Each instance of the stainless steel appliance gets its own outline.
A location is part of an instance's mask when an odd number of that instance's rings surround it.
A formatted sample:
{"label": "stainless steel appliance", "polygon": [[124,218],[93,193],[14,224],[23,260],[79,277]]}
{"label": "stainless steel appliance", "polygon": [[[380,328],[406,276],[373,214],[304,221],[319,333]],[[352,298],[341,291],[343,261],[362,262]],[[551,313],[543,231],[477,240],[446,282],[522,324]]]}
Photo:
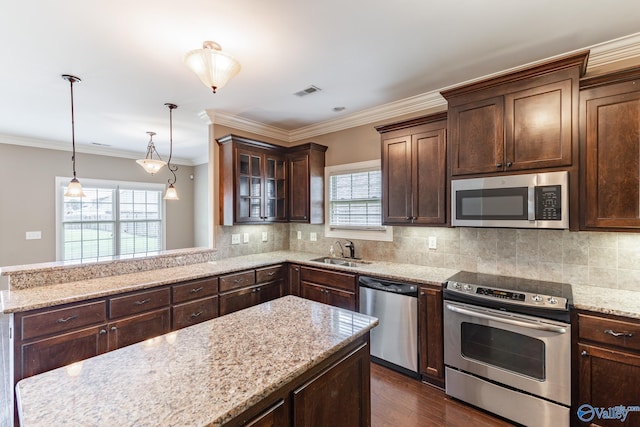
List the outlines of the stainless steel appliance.
{"label": "stainless steel appliance", "polygon": [[565,229],[569,227],[568,171],[553,172],[451,180],[452,202],[452,226],[493,227],[541,228]]}
{"label": "stainless steel appliance", "polygon": [[570,322],[571,286],[565,284],[465,272],[460,272],[447,280],[444,285],[444,349],[446,394],[527,426],[569,426],[571,391],[571,329]]}
{"label": "stainless steel appliance", "polygon": [[359,276],[359,283],[360,301],[359,312],[376,317],[379,321],[379,325],[371,331],[370,338],[372,360],[412,376],[417,376],[418,368],[418,338],[417,315],[417,300],[418,290],[416,285],[403,283],[363,276]]}

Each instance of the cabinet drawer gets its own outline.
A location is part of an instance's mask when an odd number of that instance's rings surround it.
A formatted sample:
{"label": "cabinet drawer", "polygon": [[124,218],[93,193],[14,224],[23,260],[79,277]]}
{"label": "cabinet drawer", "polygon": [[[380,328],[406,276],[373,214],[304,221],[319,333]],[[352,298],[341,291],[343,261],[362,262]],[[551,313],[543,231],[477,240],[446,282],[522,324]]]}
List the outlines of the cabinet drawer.
{"label": "cabinet drawer", "polygon": [[173,303],[180,303],[196,299],[218,294],[218,277],[214,278],[208,278],[200,280],[196,280],[186,283],[172,286]]}
{"label": "cabinet drawer", "polygon": [[106,321],[106,301],[98,301],[91,303],[83,304],[70,307],[47,311],[35,314],[29,314],[22,317],[21,322],[21,338],[24,340],[54,333],[58,333],[93,324]]}
{"label": "cabinet drawer", "polygon": [[110,303],[109,314],[110,318],[115,318],[128,315],[135,314],[170,305],[170,289],[166,286],[165,288],[136,293],[108,299]]}
{"label": "cabinet drawer", "polygon": [[605,318],[583,314],[578,314],[579,336],[580,340],[588,340],[600,343],[623,347],[627,349],[640,350],[640,322],[627,321]]}
{"label": "cabinet drawer", "polygon": [[351,292],[355,292],[356,286],[355,274],[342,273],[307,267],[301,267],[301,280],[332,287],[346,290]]}
{"label": "cabinet drawer", "polygon": [[286,272],[284,265],[278,265],[276,266],[259,269],[256,269],[256,283],[263,283],[280,279],[284,279]]}
{"label": "cabinet drawer", "polygon": [[248,286],[255,284],[255,270],[251,270],[243,272],[226,275],[219,278],[219,288],[220,292],[225,292],[234,289],[242,288]]}
{"label": "cabinet drawer", "polygon": [[212,297],[198,300],[174,306],[172,310],[173,318],[173,328],[174,330],[182,328],[208,320],[212,319],[218,316],[218,299],[217,295]]}

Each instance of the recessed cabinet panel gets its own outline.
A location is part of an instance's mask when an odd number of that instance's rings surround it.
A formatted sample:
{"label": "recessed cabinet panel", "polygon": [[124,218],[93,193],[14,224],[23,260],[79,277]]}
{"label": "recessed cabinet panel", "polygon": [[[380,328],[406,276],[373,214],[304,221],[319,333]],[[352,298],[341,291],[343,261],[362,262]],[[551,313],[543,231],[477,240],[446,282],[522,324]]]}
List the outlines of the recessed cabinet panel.
{"label": "recessed cabinet panel", "polygon": [[412,173],[413,203],[415,213],[414,223],[435,224],[445,224],[446,206],[445,198],[446,186],[446,174],[445,170],[446,154],[445,129],[441,128],[433,131],[412,136],[412,156],[415,160]]}
{"label": "recessed cabinet panel", "polygon": [[410,223],[412,214],[411,205],[411,136],[404,136],[402,137],[389,139],[383,141],[383,168],[385,181],[383,195],[383,224],[394,223],[400,224],[403,223]]}

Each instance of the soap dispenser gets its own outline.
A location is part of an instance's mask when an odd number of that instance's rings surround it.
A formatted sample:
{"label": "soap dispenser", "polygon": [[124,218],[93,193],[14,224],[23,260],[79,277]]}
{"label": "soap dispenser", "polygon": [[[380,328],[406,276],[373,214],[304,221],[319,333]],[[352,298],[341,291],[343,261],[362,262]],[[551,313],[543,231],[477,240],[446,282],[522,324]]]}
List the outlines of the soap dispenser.
{"label": "soap dispenser", "polygon": [[333,258],[335,257],[335,251],[333,245],[331,245],[329,251],[330,257]]}

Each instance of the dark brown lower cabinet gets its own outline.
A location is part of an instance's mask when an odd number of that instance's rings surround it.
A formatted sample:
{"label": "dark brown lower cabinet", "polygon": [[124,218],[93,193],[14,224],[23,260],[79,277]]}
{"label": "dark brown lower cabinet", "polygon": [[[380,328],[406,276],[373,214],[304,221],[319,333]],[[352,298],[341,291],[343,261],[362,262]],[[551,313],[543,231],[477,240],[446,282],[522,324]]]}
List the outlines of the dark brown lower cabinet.
{"label": "dark brown lower cabinet", "polygon": [[288,407],[287,402],[283,399],[279,399],[276,403],[244,425],[247,427],[289,427]]}
{"label": "dark brown lower cabinet", "polygon": [[283,296],[284,286],[284,279],[280,279],[275,281],[248,287],[224,293],[219,295],[220,315],[225,315],[237,311],[265,302],[278,298]]}
{"label": "dark brown lower cabinet", "polygon": [[307,299],[351,310],[355,310],[356,306],[355,293],[332,288],[304,281],[300,284],[300,296]]}
{"label": "dark brown lower cabinet", "polygon": [[355,274],[346,273],[303,266],[299,266],[299,274],[291,275],[291,280],[290,287],[299,289],[301,297],[315,301],[351,310],[356,311],[357,301],[356,297],[357,279]]}
{"label": "dark brown lower cabinet", "polygon": [[125,318],[112,322],[108,325],[109,347],[110,351],[165,334],[171,331],[170,312],[170,308],[166,307],[161,309],[138,315]]}
{"label": "dark brown lower cabinet", "polygon": [[444,386],[444,367],[443,344],[443,333],[442,290],[423,286],[419,287],[418,310],[419,356],[419,370],[423,380],[443,388]]}
{"label": "dark brown lower cabinet", "polygon": [[172,311],[173,325],[172,329],[176,330],[218,317],[219,313],[218,304],[218,295],[172,306]]}

